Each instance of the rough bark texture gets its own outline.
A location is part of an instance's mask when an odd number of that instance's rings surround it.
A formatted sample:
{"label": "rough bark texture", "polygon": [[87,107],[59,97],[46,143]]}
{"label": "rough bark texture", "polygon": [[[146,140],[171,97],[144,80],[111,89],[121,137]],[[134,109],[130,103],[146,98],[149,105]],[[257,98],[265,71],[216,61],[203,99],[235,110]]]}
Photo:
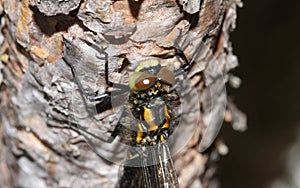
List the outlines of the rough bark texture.
{"label": "rough bark texture", "polygon": [[[224,117],[226,121],[231,122],[237,130],[245,129],[245,116],[228,100],[225,91],[225,81],[238,88],[239,80],[228,72],[238,65],[237,59],[232,53],[232,49],[228,32],[235,28],[236,10],[242,3],[238,0],[156,0],[143,0],[137,1],[125,0],[113,1],[109,0],[61,1],[39,0],[1,0],[0,8],[1,22],[0,44],[1,48],[0,77],[0,103],[1,107],[0,124],[0,187],[114,187],[118,178],[118,166],[108,162],[96,155],[76,129],[66,122],[76,122],[83,126],[89,125],[90,119],[85,117],[95,116],[98,127],[110,127],[116,124],[117,118],[109,105],[100,107],[101,114],[87,109],[79,92],[70,68],[63,59],[73,63],[87,93],[104,93],[106,89],[103,53],[97,51],[81,39],[89,41],[108,54],[110,80],[114,82],[126,82],[122,71],[127,65],[151,56],[160,57],[166,65],[176,61],[182,64],[182,60],[174,55],[178,49],[183,51],[187,57],[192,60],[188,76],[197,90],[201,107],[201,114],[197,114],[200,129],[180,152],[174,158],[180,185],[182,187],[218,187],[218,182],[215,176],[219,155],[225,152],[223,143],[217,139],[206,152],[199,152],[214,139]],[[228,102],[224,111],[224,105]]]}

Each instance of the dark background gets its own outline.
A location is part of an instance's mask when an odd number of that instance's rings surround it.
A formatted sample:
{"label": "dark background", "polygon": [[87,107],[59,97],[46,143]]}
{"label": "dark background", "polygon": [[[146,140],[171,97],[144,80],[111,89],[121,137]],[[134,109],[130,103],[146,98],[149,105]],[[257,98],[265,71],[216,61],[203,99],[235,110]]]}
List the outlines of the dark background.
{"label": "dark background", "polygon": [[[292,144],[296,142],[300,128],[300,41],[299,37],[300,33],[300,0],[289,1],[269,0],[244,0],[244,6],[238,10],[238,21],[236,31],[231,35],[235,53],[239,59],[240,67],[233,72],[242,79],[242,86],[238,89],[228,89],[228,92],[233,98],[238,107],[248,115],[248,130],[243,133],[236,132],[228,125],[224,125],[221,132],[221,136],[229,147],[230,151],[229,154],[221,159],[220,177],[222,188],[269,188],[275,186],[269,186],[280,178],[290,182],[289,171],[286,164],[289,160],[287,156],[289,149]],[[300,188],[290,185],[291,188]],[[285,187],[279,185],[277,188]],[[299,157],[299,167],[300,165],[300,155]]]}

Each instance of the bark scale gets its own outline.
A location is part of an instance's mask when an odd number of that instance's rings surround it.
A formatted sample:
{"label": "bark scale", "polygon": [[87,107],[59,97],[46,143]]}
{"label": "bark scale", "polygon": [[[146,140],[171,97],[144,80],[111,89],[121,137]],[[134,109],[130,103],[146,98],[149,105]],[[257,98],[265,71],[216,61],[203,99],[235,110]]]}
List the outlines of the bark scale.
{"label": "bark scale", "polygon": [[[224,95],[225,83],[229,82],[234,87],[239,86],[239,80],[229,72],[238,65],[237,58],[232,52],[232,47],[229,38],[229,32],[235,28],[236,9],[243,4],[238,0],[209,0],[173,1],[161,0],[157,1],[145,0],[136,1],[128,0],[113,1],[109,0],[61,1],[39,0],[0,0],[1,31],[0,38],[1,53],[0,72],[0,103],[1,107],[0,124],[0,187],[114,187],[118,177],[118,166],[99,158],[88,145],[78,131],[71,128],[67,121],[74,121],[81,125],[86,125],[90,123],[85,117],[95,115],[98,121],[97,126],[108,127],[116,123],[115,113],[109,104],[103,103],[100,109],[89,110],[85,107],[70,68],[63,59],[73,63],[86,91],[101,94],[106,91],[105,74],[103,54],[85,43],[80,38],[94,43],[108,54],[109,70],[109,79],[114,82],[122,82],[124,75],[121,70],[129,64],[151,56],[162,58],[168,65],[177,60],[176,50],[182,50],[188,59],[192,60],[188,76],[199,94],[201,113],[196,115],[199,119],[199,129],[188,143],[174,158],[179,179],[180,187],[218,187],[218,182],[215,176],[219,155],[223,153],[224,144],[219,140],[215,141],[207,151],[201,153],[201,140],[204,136],[210,142],[214,137],[223,119],[233,124],[235,129],[242,130],[246,127],[245,117],[232,103],[227,101],[228,97]],[[211,134],[203,135],[207,129],[211,130]],[[97,115],[97,110],[102,112]]]}

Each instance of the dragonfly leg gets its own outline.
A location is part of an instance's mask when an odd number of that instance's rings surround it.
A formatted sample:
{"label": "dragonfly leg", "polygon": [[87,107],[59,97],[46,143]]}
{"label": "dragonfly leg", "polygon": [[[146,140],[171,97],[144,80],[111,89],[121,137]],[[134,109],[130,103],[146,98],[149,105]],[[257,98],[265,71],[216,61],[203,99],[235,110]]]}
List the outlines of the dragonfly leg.
{"label": "dragonfly leg", "polygon": [[[86,92],[79,78],[75,68],[73,64],[68,61],[67,58],[63,58],[64,60],[71,69],[72,73],[72,74],[79,89],[82,95],[84,95],[87,100],[91,102],[104,101],[108,101],[111,97],[111,93],[110,91],[106,91],[106,92],[99,95],[93,94]],[[102,49],[96,45],[84,39],[79,39],[81,40],[96,50],[103,54],[104,54],[105,64],[105,79],[107,86],[117,90],[121,90],[120,92],[116,91],[116,93],[123,93],[127,91],[129,91],[129,87],[127,85],[116,83],[109,81],[108,70],[109,63],[108,60],[108,54]],[[97,58],[101,58],[102,59],[103,58],[99,57]]]}
{"label": "dragonfly leg", "polygon": [[[179,70],[175,71],[175,75],[177,75],[182,74],[182,70],[185,72],[189,70],[190,68],[191,63],[195,60],[196,57],[199,53],[203,47],[203,46],[208,39],[212,37],[216,37],[213,34],[220,24],[220,21],[223,22],[224,8],[225,7],[222,7],[215,21],[211,24],[209,28],[203,35],[202,39],[199,43],[195,48],[196,49],[189,59],[187,58],[184,52],[189,45],[190,45],[188,40],[187,42],[187,38],[184,40],[182,46],[181,44],[181,48],[177,41],[175,45],[176,55],[179,57],[186,63],[184,64],[183,64]],[[180,72],[181,70],[181,74]]]}

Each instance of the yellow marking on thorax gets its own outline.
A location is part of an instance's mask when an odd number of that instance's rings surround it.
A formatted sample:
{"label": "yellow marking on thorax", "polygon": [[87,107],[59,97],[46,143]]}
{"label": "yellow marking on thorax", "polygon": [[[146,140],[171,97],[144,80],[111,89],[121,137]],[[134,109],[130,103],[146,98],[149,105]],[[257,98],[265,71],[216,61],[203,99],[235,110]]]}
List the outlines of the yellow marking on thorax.
{"label": "yellow marking on thorax", "polygon": [[[144,107],[144,112],[143,117],[146,122],[149,126],[148,130],[149,132],[154,131],[159,129],[159,125],[156,125],[154,121],[155,117],[153,115],[152,111],[148,108]],[[170,117],[167,106],[165,104],[164,108],[165,116],[165,122],[161,128],[164,129],[168,129],[170,125]],[[143,131],[144,131],[141,123],[138,124],[138,129],[136,138],[136,142],[140,144],[143,139]],[[166,141],[165,140],[162,134],[160,137],[161,142],[162,141]]]}
{"label": "yellow marking on thorax", "polygon": [[165,141],[164,136],[162,135],[160,135],[160,139],[162,142],[163,144]]}
{"label": "yellow marking on thorax", "polygon": [[148,131],[154,131],[158,129],[159,128],[158,125],[156,125],[154,121],[155,117],[153,115],[152,111],[149,109],[145,107],[144,108],[144,119],[150,127],[149,127]]}
{"label": "yellow marking on thorax", "polygon": [[169,115],[167,106],[165,104],[164,109],[165,113],[165,117],[166,121],[162,127],[164,129],[165,127],[165,129],[169,128],[170,124],[170,115]]}
{"label": "yellow marking on thorax", "polygon": [[143,135],[143,129],[141,124],[139,122],[138,125],[138,129],[140,130],[137,131],[136,142],[139,143],[141,142]]}

